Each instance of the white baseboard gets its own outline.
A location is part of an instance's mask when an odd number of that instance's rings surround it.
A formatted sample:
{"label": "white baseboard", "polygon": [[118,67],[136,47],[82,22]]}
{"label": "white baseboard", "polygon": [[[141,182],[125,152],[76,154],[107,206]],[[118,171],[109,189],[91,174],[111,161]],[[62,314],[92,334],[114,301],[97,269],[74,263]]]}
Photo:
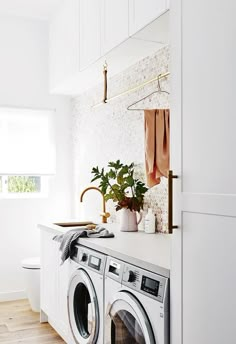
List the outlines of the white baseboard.
{"label": "white baseboard", "polygon": [[11,301],[22,299],[23,299],[27,298],[26,294],[27,293],[23,290],[19,291],[5,292],[0,292],[0,302]]}

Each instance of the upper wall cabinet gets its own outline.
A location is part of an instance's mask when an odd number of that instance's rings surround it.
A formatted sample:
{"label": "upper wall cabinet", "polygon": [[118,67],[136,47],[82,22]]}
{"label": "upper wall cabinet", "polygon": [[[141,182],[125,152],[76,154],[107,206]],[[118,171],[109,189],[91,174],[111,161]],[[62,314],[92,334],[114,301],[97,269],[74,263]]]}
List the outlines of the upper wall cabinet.
{"label": "upper wall cabinet", "polygon": [[80,13],[79,17],[80,31],[80,70],[83,70],[93,63],[101,57],[101,18],[102,4],[102,0],[80,0]]}
{"label": "upper wall cabinet", "polygon": [[106,54],[109,51],[124,41],[129,38],[129,4],[127,0],[102,0],[102,28],[101,35],[102,51],[102,55]]}
{"label": "upper wall cabinet", "polygon": [[61,0],[59,6],[56,10],[50,22],[50,93],[57,94],[75,95],[82,92],[98,83],[103,81],[102,68],[106,58],[109,66],[109,76],[115,75],[144,57],[155,52],[162,46],[167,43],[166,32],[168,16],[162,14],[167,11],[167,0]]}
{"label": "upper wall cabinet", "polygon": [[63,82],[69,77],[73,75],[77,72],[79,72],[79,25],[78,17],[79,13],[79,4],[77,0],[63,0],[51,20],[50,25],[49,50],[50,78],[50,89],[52,90]]}
{"label": "upper wall cabinet", "polygon": [[130,36],[134,35],[136,33],[162,14],[168,9],[169,5],[169,0],[129,0],[129,32]]}

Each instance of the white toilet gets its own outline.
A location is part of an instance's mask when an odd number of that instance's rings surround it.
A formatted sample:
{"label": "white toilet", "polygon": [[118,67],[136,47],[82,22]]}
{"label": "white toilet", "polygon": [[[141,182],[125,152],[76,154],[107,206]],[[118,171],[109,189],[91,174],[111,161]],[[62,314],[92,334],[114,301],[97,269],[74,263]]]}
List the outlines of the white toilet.
{"label": "white toilet", "polygon": [[25,287],[26,291],[31,307],[34,312],[39,312],[40,310],[40,258],[38,257],[31,257],[33,258],[29,258],[22,260],[21,265],[24,271],[25,283]]}

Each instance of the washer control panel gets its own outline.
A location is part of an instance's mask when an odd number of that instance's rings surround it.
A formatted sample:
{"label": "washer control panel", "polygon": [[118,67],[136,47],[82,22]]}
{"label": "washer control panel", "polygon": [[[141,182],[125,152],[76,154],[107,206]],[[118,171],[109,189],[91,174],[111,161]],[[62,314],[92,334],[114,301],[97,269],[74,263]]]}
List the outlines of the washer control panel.
{"label": "washer control panel", "polygon": [[129,287],[158,301],[163,303],[166,295],[168,294],[168,279],[160,275],[145,270],[129,264],[124,263],[123,274],[121,283],[124,285]]}
{"label": "washer control panel", "polygon": [[92,250],[80,245],[76,245],[76,252],[72,259],[82,266],[85,266],[91,269],[96,271],[101,274],[103,274],[105,269],[106,256],[96,251]]}

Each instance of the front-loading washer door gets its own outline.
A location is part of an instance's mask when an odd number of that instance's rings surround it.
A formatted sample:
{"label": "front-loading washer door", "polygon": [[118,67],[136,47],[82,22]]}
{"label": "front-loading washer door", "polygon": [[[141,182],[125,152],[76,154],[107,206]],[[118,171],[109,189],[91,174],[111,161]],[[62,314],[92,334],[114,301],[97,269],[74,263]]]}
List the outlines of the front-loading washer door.
{"label": "front-loading washer door", "polygon": [[149,319],[144,309],[138,300],[130,293],[126,291],[119,291],[112,299],[107,306],[106,314],[105,331],[105,344],[155,344],[155,340]]}
{"label": "front-loading washer door", "polygon": [[97,340],[99,328],[99,315],[98,302],[95,290],[91,279],[86,271],[82,269],[78,269],[72,276],[69,286],[68,291],[68,313],[71,331],[75,341],[75,343],[82,344],[95,344]]}

